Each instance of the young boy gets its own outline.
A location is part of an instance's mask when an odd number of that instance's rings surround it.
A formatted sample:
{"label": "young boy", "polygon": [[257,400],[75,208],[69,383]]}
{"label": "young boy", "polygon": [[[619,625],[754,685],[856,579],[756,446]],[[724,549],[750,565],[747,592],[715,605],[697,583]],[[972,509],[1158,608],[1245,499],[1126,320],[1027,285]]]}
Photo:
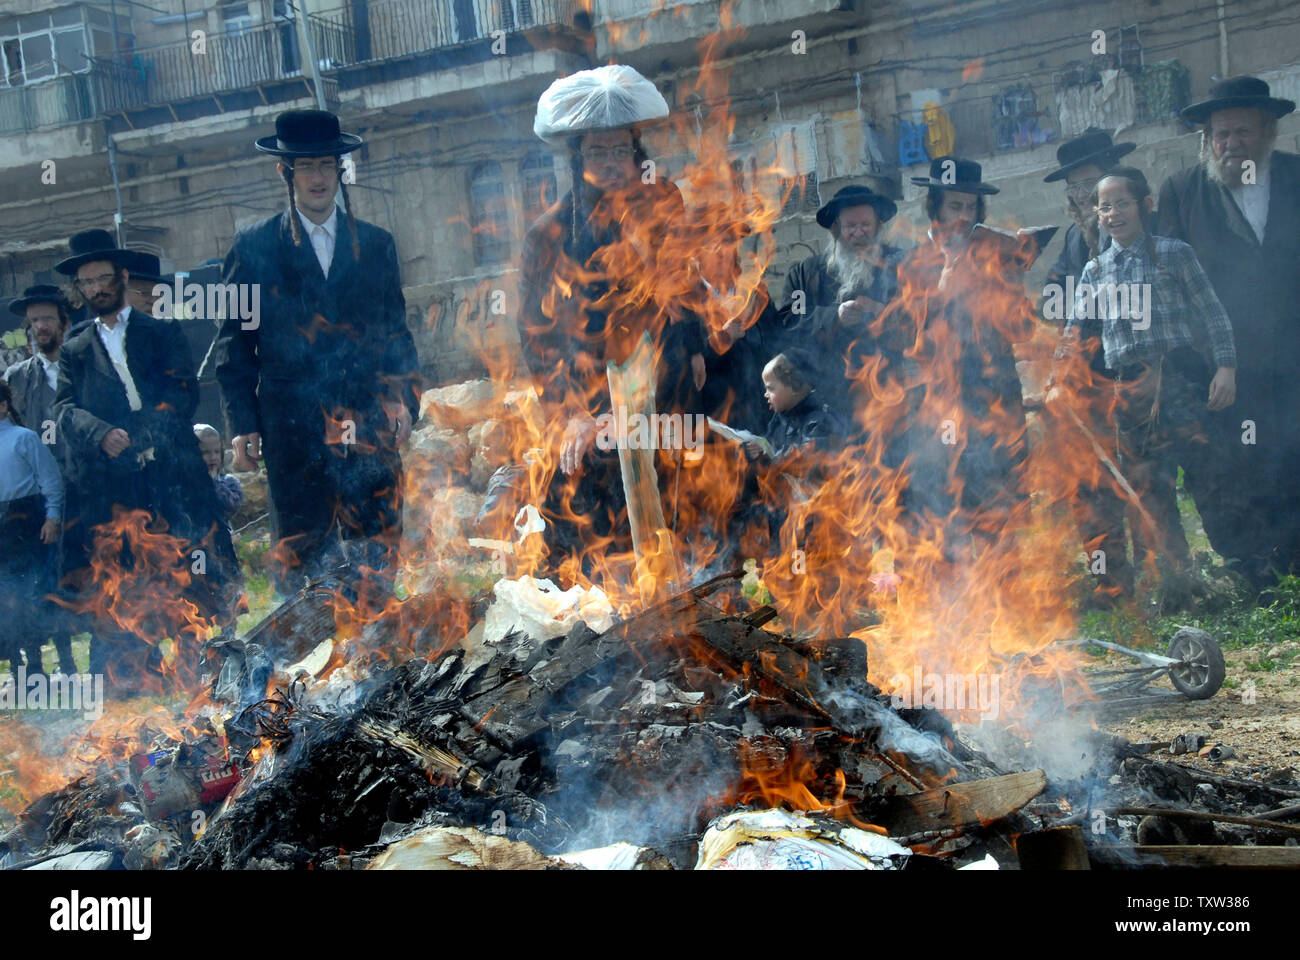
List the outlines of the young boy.
{"label": "young boy", "polygon": [[238,479],[232,475],[223,472],[224,460],[223,443],[220,433],[213,427],[206,424],[195,424],[194,429],[204,462],[213,481],[218,500],[223,508],[225,519],[229,522],[238,511],[243,499],[242,487]]}
{"label": "young boy", "polygon": [[40,573],[45,561],[42,548],[59,540],[64,500],[64,487],[57,462],[35,432],[23,427],[12,420],[12,393],[9,385],[0,379],[0,638],[0,655],[9,659],[12,672],[17,673],[19,647],[26,653],[28,674],[42,673],[40,641],[45,635],[38,618]]}
{"label": "young boy", "polygon": [[[837,448],[842,443],[847,431],[843,419],[827,405],[822,403],[813,386],[816,368],[811,357],[793,347],[773,357],[762,371],[765,398],[772,413],[764,436],[773,446],[775,459],[782,459],[806,445],[820,451]],[[746,445],[750,455],[758,456],[761,452],[759,445],[752,442]]]}
{"label": "young boy", "polygon": [[1153,199],[1145,176],[1133,167],[1115,167],[1099,182],[1097,208],[1101,225],[1111,237],[1112,244],[1084,268],[1067,334],[1076,335],[1084,319],[1100,320],[1105,363],[1114,376],[1120,464],[1153,520],[1174,569],[1161,571],[1165,608],[1186,607],[1195,584],[1190,553],[1173,495],[1151,496],[1151,490],[1173,491],[1178,467],[1210,454],[1203,429],[1203,410],[1221,410],[1234,403],[1236,358],[1231,323],[1190,246],[1181,241],[1151,234]]}

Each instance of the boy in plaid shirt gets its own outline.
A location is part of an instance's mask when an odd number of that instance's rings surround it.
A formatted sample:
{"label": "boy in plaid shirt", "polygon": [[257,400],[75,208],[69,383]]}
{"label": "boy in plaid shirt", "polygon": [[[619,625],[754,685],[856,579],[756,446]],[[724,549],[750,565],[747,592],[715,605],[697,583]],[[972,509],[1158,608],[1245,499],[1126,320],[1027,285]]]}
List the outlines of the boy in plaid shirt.
{"label": "boy in plaid shirt", "polygon": [[1114,372],[1116,446],[1121,468],[1153,517],[1173,570],[1163,563],[1162,577],[1166,608],[1187,606],[1194,586],[1191,557],[1174,498],[1150,496],[1150,490],[1174,488],[1178,466],[1205,455],[1209,448],[1201,411],[1224,409],[1234,403],[1236,358],[1230,321],[1189,244],[1150,233],[1153,202],[1145,175],[1132,167],[1114,168],[1098,185],[1098,214],[1113,243],[1085,267],[1077,289],[1073,315],[1066,327],[1067,335],[1077,336],[1082,319],[1100,319],[1106,366]]}

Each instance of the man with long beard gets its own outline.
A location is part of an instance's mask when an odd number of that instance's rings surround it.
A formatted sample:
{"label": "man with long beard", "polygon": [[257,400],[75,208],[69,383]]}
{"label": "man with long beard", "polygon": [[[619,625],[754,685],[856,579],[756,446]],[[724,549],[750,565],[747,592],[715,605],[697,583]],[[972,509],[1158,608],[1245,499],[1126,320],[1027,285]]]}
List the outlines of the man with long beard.
{"label": "man with long beard", "polygon": [[822,363],[820,392],[824,401],[848,416],[850,380],[864,353],[872,352],[867,327],[897,291],[897,268],[904,251],[880,241],[881,229],[898,212],[894,202],[866,187],[853,185],[842,188],[817,212],[817,224],[830,231],[825,250],[795,265],[786,276],[779,315],[790,342],[816,343]]}
{"label": "man with long beard", "polygon": [[1159,193],[1157,232],[1191,244],[1232,322],[1238,357],[1236,405],[1214,414],[1209,424],[1211,451],[1199,463],[1183,464],[1186,488],[1192,493],[1213,548],[1234,561],[1257,589],[1269,588],[1277,574],[1300,569],[1300,493],[1294,477],[1300,468],[1300,430],[1295,419],[1300,403],[1300,338],[1296,337],[1300,319],[1300,155],[1274,150],[1278,119],[1296,109],[1294,102],[1271,96],[1267,83],[1252,77],[1235,77],[1212,84],[1210,98],[1182,110],[1183,118],[1202,125],[1201,163],[1169,177]]}

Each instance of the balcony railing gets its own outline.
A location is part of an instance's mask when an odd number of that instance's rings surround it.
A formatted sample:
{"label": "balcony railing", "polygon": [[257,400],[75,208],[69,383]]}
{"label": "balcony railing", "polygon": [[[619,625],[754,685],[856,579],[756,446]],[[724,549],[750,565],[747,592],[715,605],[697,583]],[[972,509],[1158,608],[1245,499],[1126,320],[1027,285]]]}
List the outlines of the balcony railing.
{"label": "balcony railing", "polygon": [[[195,53],[189,40],[136,50],[129,61],[98,59],[88,73],[0,91],[0,134],[89,120],[98,115],[172,106],[183,119],[182,104],[311,77],[308,55],[293,21],[276,21],[233,34],[208,36],[203,53]],[[356,64],[388,61],[453,48],[478,41],[499,39],[541,26],[571,26],[579,0],[396,0],[354,0],[349,5],[310,16],[308,22],[320,72],[326,74]]]}

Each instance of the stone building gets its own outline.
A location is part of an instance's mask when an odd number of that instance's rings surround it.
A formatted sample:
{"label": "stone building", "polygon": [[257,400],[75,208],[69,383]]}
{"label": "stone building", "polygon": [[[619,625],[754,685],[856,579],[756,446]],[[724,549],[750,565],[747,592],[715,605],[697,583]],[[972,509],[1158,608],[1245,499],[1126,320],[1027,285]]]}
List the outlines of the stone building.
{"label": "stone building", "polygon": [[[9,0],[0,14],[0,170],[0,297],[12,297],[28,283],[49,280],[70,232],[115,224],[125,245],[158,253],[171,269],[187,270],[224,255],[237,228],[282,208],[285,196],[271,161],[250,148],[281,110],[324,104],[367,141],[356,157],[354,196],[358,214],[396,235],[411,322],[431,384],[472,376],[483,349],[518,349],[512,315],[487,309],[491,291],[504,290],[509,305],[526,224],[567,187],[567,168],[531,132],[535,99],[555,77],[604,62],[627,62],[657,82],[686,135],[649,143],[667,176],[678,177],[692,149],[689,131],[732,122],[730,152],[740,175],[775,156],[786,178],[769,284],[778,287],[785,267],[825,242],[812,217],[821,200],[846,183],[868,181],[903,201],[892,232],[905,243],[922,228],[918,196],[906,178],[925,169],[925,139],[983,163],[986,177],[1001,187],[990,218],[1008,224],[1064,223],[1064,198],[1059,186],[1042,183],[1060,141],[1094,122],[1141,144],[1131,159],[1157,182],[1196,158],[1198,139],[1175,115],[1178,107],[1205,94],[1213,76],[1253,72],[1269,81],[1277,95],[1300,99],[1300,25],[1282,0],[1240,0],[1211,7],[1185,0],[1087,3],[977,0],[937,4],[906,0],[348,0],[151,1],[148,5],[111,0],[63,4]],[[701,81],[702,42],[721,31],[725,40],[711,66],[727,76],[726,94],[713,96]],[[1283,120],[1279,148],[1300,146],[1300,119]]]}

